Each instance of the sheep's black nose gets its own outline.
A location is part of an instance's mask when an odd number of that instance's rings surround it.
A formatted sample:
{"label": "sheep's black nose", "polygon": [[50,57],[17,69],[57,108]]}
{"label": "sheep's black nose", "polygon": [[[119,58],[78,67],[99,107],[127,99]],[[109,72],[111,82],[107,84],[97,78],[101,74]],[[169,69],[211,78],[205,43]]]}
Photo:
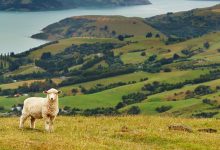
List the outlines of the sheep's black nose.
{"label": "sheep's black nose", "polygon": [[53,100],[53,98],[50,99]]}

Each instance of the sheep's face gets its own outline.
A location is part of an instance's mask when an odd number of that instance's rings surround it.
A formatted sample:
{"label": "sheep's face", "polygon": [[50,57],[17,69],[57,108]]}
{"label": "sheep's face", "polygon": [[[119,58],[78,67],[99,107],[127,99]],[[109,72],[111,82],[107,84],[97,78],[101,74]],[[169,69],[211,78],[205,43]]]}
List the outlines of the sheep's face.
{"label": "sheep's face", "polygon": [[47,98],[52,101],[56,101],[58,99],[58,95],[62,92],[55,89],[51,89],[47,91],[44,91],[45,94],[47,94]]}

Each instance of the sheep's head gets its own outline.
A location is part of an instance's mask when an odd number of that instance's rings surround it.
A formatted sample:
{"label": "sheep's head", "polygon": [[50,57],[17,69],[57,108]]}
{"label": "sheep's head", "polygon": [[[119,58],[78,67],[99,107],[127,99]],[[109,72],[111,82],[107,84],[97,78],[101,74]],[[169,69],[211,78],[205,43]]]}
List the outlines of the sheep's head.
{"label": "sheep's head", "polygon": [[47,98],[52,101],[54,101],[58,99],[58,95],[62,92],[55,89],[51,88],[53,89],[47,90],[49,91],[45,91],[42,93],[47,94]]}

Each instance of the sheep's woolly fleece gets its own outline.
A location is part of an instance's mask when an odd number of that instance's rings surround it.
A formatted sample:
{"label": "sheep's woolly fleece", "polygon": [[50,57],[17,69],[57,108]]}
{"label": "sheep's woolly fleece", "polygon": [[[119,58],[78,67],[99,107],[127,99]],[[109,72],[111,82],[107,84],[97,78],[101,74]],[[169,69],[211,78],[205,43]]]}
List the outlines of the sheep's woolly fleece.
{"label": "sheep's woolly fleece", "polygon": [[[50,90],[43,92],[47,94],[47,98],[36,97],[32,97],[28,98],[24,101],[24,106],[22,111],[22,115],[20,119],[20,128],[23,128],[25,122],[27,118],[31,117],[31,128],[35,128],[35,120],[44,118],[45,120],[45,129],[48,131],[52,131],[53,129],[53,123],[59,111],[58,100],[58,94],[60,93],[58,90],[54,89],[50,89]],[[52,101],[49,98],[51,94],[55,95],[55,96]]]}

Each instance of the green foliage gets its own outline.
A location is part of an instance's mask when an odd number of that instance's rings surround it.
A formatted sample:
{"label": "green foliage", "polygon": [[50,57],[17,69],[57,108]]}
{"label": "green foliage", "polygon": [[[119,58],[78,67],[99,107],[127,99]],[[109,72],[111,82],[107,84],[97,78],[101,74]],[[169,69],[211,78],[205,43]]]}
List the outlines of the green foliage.
{"label": "green foliage", "polygon": [[182,42],[188,39],[183,38],[179,38],[175,37],[176,38],[172,37],[168,37],[168,38],[165,42],[166,45],[168,45],[176,43]]}
{"label": "green foliage", "polygon": [[139,107],[137,106],[132,106],[127,112],[127,114],[132,115],[136,115],[140,114],[141,111]]}
{"label": "green foliage", "polygon": [[86,109],[83,113],[83,115],[87,116],[91,116],[104,115],[117,115],[118,114],[117,110],[116,110],[113,108],[97,108],[93,109]]}
{"label": "green foliage", "polygon": [[5,110],[4,106],[0,106],[0,111],[4,111]]}
{"label": "green foliage", "polygon": [[[128,105],[129,105],[133,104],[138,103],[146,99],[148,97],[143,93],[139,93],[140,92],[136,93],[132,93],[127,95],[123,95],[122,98],[122,102],[120,102],[115,106],[116,110],[120,109]],[[137,108],[132,108],[131,111],[133,111],[133,110],[137,112],[138,111]]]}
{"label": "green foliage", "polygon": [[173,108],[171,107],[173,106],[160,106],[162,107],[157,107],[155,110],[160,113],[166,112],[167,111]]}
{"label": "green foliage", "polygon": [[[71,67],[71,66],[83,64],[82,66],[82,70],[85,70],[89,68],[103,60],[105,56],[105,57],[106,61],[109,57],[112,57],[112,53],[110,53],[110,50],[121,47],[123,45],[115,43],[96,43],[92,44],[86,44],[76,45],[72,45],[64,50],[64,52],[57,54],[53,56],[52,57],[50,53],[43,53],[41,59],[42,57],[44,58],[45,56],[45,59],[37,60],[35,62],[36,66],[38,66],[48,71],[49,72],[53,72],[59,73],[57,72],[63,71],[63,73],[68,73],[67,68]],[[96,54],[96,55],[99,53],[100,55],[104,55],[104,56],[95,56],[94,58],[84,63],[84,59],[83,58],[89,55]],[[113,58],[114,60],[114,55]]]}
{"label": "green foliage", "polygon": [[46,52],[42,54],[41,59],[46,60],[51,58],[51,52]]}
{"label": "green foliage", "polygon": [[13,71],[18,69],[19,68],[19,64],[15,62],[11,62],[9,65],[9,71]]}
{"label": "green foliage", "polygon": [[149,38],[153,37],[153,34],[150,32],[146,34],[146,38]]}
{"label": "green foliage", "polygon": [[123,41],[124,41],[124,36],[123,35],[119,35],[118,38],[118,40]]}
{"label": "green foliage", "polygon": [[203,44],[204,48],[208,49],[210,46],[209,42],[206,42]]}
{"label": "green foliage", "polygon": [[220,112],[200,112],[202,113],[193,114],[192,116],[196,118],[211,118]]}
{"label": "green foliage", "polygon": [[127,85],[129,83],[119,82],[117,83],[113,83],[106,86],[100,86],[96,85],[96,86],[91,88],[91,89],[86,90],[85,88],[83,91],[83,93],[88,94],[96,93],[102,91],[109,89],[115,88],[121,86]]}
{"label": "green foliage", "polygon": [[146,56],[146,52],[142,52],[141,55],[142,56]]}
{"label": "green foliage", "polygon": [[196,87],[194,91],[195,94],[200,95],[205,95],[213,93],[213,91],[210,87],[210,86],[201,85],[197,87]]}
{"label": "green foliage", "polygon": [[154,62],[156,60],[157,56],[158,55],[153,55],[149,57],[148,60],[150,62]]}
{"label": "green foliage", "polygon": [[211,105],[214,105],[218,102],[215,100],[211,100],[206,98],[202,100],[203,102],[203,103]]}
{"label": "green foliage", "polygon": [[20,86],[16,89],[8,89],[0,90],[0,95],[9,96],[13,96],[15,94],[21,93],[21,94],[25,93],[36,92],[41,92],[45,90],[47,90],[51,88],[56,88],[57,86],[51,79],[47,79],[43,82],[37,81],[31,83],[30,85],[26,84],[26,83],[21,86]]}
{"label": "green foliage", "polygon": [[59,84],[59,86],[63,86],[75,84],[80,83],[91,81],[104,78],[112,77],[124,74],[126,74],[134,72],[137,68],[136,68],[133,66],[119,66],[114,68],[115,67],[105,69],[105,68],[97,70],[97,68],[94,72],[94,70],[88,71],[82,71],[74,72],[74,76],[63,81]]}

